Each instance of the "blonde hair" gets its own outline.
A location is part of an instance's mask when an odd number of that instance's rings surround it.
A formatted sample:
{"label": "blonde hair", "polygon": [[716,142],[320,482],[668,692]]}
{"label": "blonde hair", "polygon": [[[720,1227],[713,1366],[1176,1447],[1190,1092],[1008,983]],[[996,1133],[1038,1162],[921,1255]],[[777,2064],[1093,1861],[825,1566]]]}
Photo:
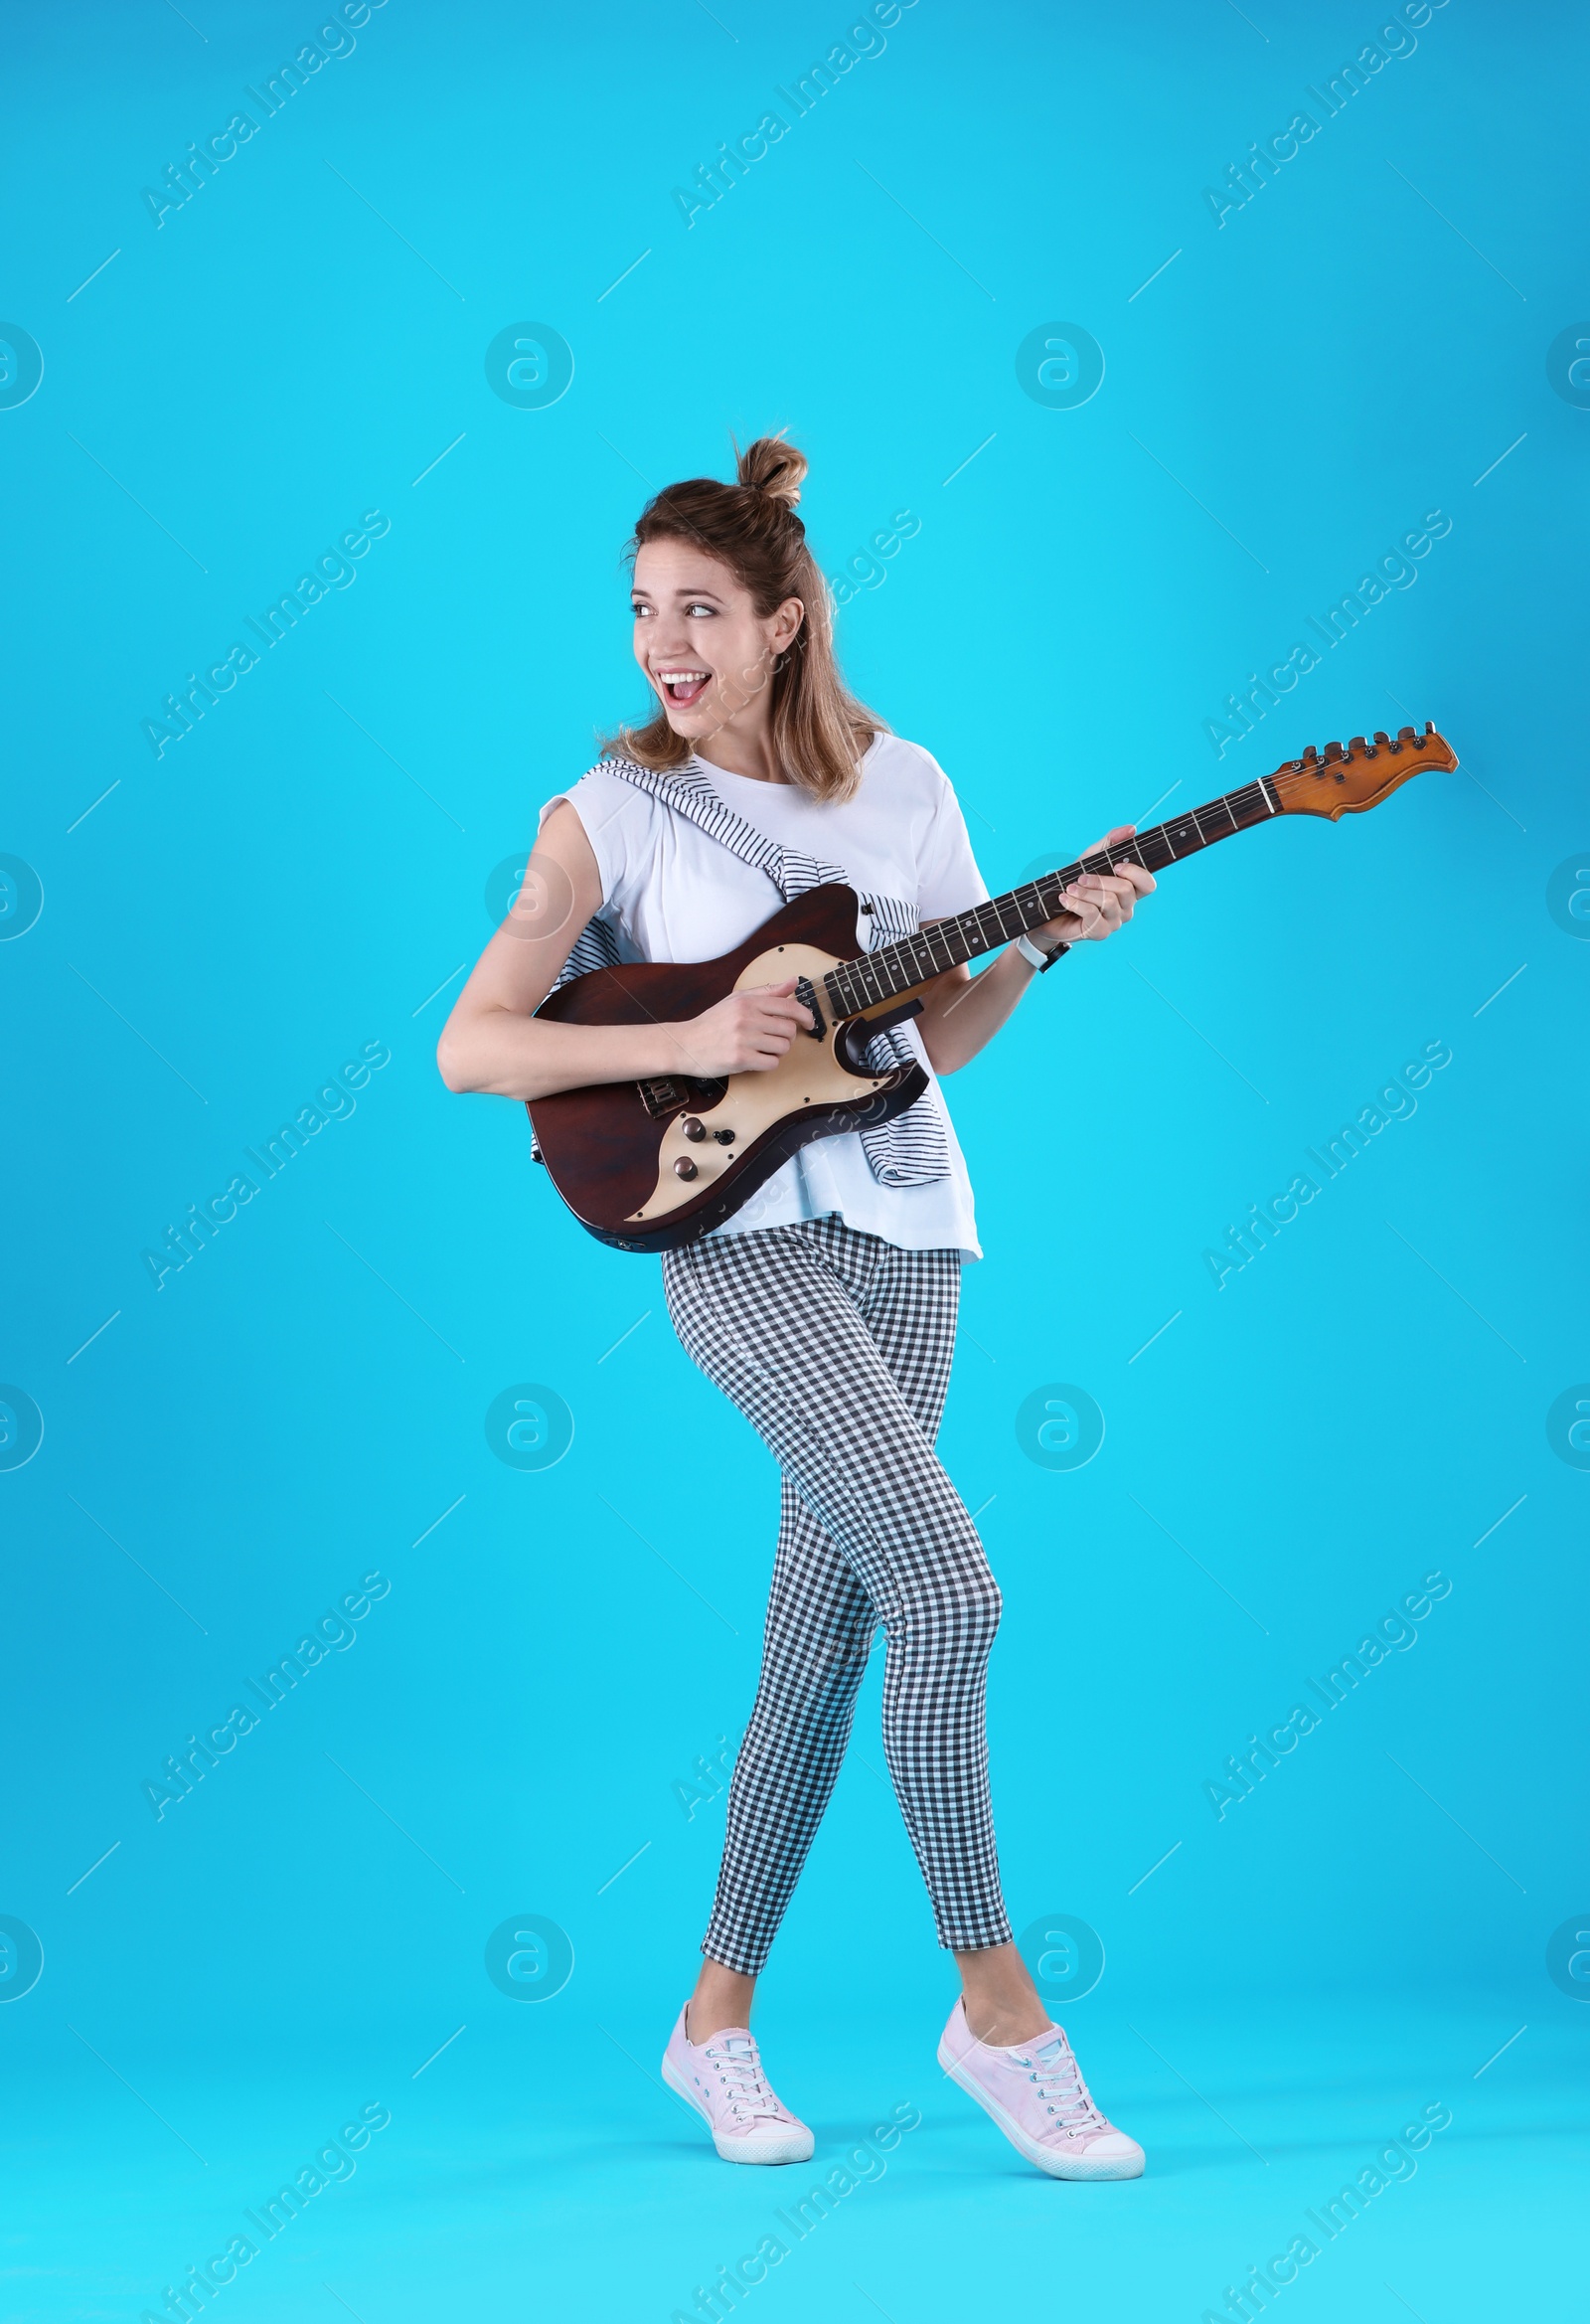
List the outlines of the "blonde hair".
{"label": "blonde hair", "polygon": [[[804,524],[795,512],[809,464],[802,453],[779,436],[757,438],[737,455],[735,484],[698,477],[659,491],[643,510],[625,555],[631,567],[638,550],[655,539],[684,538],[728,568],[749,593],[758,616],[766,619],[789,597],[801,600],[805,619],[768,677],[773,749],[781,775],[818,799],[843,801],[859,787],[861,758],[876,735],[890,730],[846,687],[834,654],[831,594],[807,544]],[[660,705],[654,717],[638,728],[621,727],[603,747],[658,772],[687,764],[694,745],[674,731]]]}

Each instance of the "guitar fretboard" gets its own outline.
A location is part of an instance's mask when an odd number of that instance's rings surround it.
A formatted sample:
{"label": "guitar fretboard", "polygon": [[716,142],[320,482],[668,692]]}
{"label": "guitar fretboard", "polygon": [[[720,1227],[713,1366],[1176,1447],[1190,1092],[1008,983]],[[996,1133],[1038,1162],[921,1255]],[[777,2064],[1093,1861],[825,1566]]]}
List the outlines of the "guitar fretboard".
{"label": "guitar fretboard", "polygon": [[843,1019],[888,1001],[1061,914],[1060,894],[1083,875],[1113,872],[1122,863],[1133,862],[1155,874],[1217,841],[1262,822],[1282,811],[1270,778],[1262,778],[1141,833],[1113,850],[1103,849],[871,953],[839,965],[823,979],[823,991],[836,1018]]}

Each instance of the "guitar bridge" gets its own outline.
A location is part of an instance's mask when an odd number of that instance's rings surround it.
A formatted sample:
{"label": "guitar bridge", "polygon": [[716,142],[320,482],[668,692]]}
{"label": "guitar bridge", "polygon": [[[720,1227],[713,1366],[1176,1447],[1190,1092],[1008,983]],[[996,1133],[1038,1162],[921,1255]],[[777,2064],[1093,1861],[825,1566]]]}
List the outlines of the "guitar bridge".
{"label": "guitar bridge", "polygon": [[639,1080],[636,1085],[644,1105],[654,1119],[667,1119],[682,1111],[703,1112],[716,1105],[726,1092],[726,1079],[720,1079],[679,1077],[664,1077]]}

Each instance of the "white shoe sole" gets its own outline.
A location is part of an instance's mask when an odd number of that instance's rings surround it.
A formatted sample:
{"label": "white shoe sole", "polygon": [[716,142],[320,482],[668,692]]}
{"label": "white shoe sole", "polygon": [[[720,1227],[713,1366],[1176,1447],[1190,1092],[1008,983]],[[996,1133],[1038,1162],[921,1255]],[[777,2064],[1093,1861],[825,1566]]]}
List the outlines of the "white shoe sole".
{"label": "white shoe sole", "polygon": [[1102,2182],[1131,2180],[1143,2175],[1146,2160],[1140,2148],[1134,2156],[1090,2158],[1085,2150],[1071,2157],[1044,2146],[1030,2136],[1015,2119],[970,2076],[943,2043],[936,2054],[942,2068],[989,2115],[1023,2156],[1044,2174],[1062,2180]]}
{"label": "white shoe sole", "polygon": [[[713,2131],[716,2152],[726,2162],[751,2165],[774,2165],[807,2161],[814,2153],[815,2141],[812,2131],[804,2125],[777,2133],[749,2133],[735,2138]],[[665,2082],[701,2115],[712,2130],[711,2117],[699,2094],[678,2073],[665,2055],[661,2069]]]}

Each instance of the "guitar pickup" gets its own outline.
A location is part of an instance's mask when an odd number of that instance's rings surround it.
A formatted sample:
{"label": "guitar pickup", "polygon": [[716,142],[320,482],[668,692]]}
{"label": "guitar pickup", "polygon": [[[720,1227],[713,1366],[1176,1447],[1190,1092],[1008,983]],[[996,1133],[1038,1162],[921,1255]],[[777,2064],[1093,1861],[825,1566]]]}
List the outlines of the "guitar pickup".
{"label": "guitar pickup", "polygon": [[813,983],[808,977],[797,978],[794,997],[810,1010],[814,1024],[808,1029],[810,1037],[820,1041],[824,1038],[826,1028],[825,1021]]}

